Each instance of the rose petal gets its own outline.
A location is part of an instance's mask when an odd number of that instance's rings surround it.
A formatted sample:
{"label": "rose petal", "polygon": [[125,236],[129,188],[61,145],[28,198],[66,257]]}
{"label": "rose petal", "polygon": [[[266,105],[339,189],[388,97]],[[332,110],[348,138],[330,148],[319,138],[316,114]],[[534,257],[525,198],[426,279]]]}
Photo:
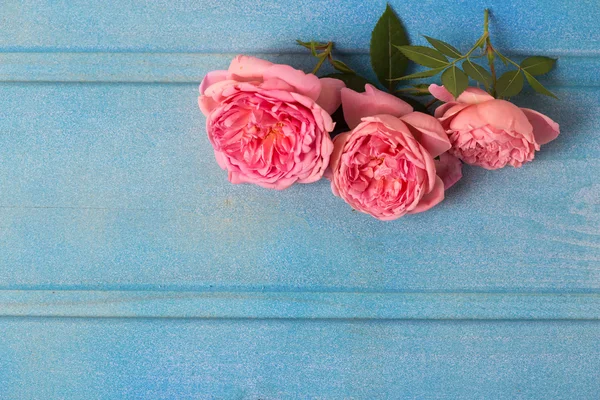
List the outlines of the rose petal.
{"label": "rose petal", "polygon": [[430,153],[431,157],[436,157],[451,148],[451,144],[443,127],[437,119],[429,115],[418,112],[413,112],[400,117],[400,119],[413,128],[411,131],[419,143]]}
{"label": "rose petal", "polygon": [[534,143],[533,130],[532,126],[523,112],[520,108],[509,102],[504,100],[491,100],[483,103],[472,105],[458,113],[454,118],[450,124],[450,129],[456,131],[476,129],[488,125],[500,130],[516,132],[520,133],[527,141]]}
{"label": "rose petal", "polygon": [[341,104],[341,89],[346,87],[345,86],[344,82],[340,80],[331,78],[320,78],[321,86],[321,91],[317,100],[317,104],[318,104],[326,111],[330,114],[333,114]]}
{"label": "rose petal", "polygon": [[444,198],[444,184],[439,176],[436,176],[435,184],[433,190],[428,193],[421,198],[421,200],[415,208],[407,213],[412,214],[423,212],[428,210],[436,205],[441,202]]}
{"label": "rose petal", "polygon": [[460,94],[456,101],[460,103],[471,104],[476,104],[491,100],[495,98],[485,91],[479,88],[473,87],[468,87],[464,92]]}
{"label": "rose petal", "polygon": [[344,147],[347,141],[350,136],[351,132],[347,132],[338,135],[334,137],[333,142],[333,150],[330,157],[329,165],[325,173],[325,178],[332,180],[334,172],[338,166]]}
{"label": "rose petal", "polygon": [[431,94],[437,99],[446,103],[455,101],[454,96],[443,86],[438,85],[434,84],[431,84],[428,89]]}
{"label": "rose petal", "polygon": [[198,101],[199,107],[204,116],[208,117],[213,110],[218,106],[218,102],[217,102],[210,97],[206,96],[199,96]]}
{"label": "rose petal", "polygon": [[444,103],[437,107],[434,112],[434,117],[439,118],[443,117],[446,112],[451,108],[459,104],[456,102],[447,102],[449,103]]}
{"label": "rose petal", "polygon": [[447,190],[462,178],[462,164],[460,160],[446,152],[440,155],[439,160],[435,160],[436,170],[437,174],[444,183],[444,190]]}
{"label": "rose petal", "polygon": [[288,65],[278,64],[274,64],[266,69],[263,73],[263,79],[266,81],[273,78],[280,79],[295,87],[298,93],[305,95],[313,100],[317,100],[321,91],[321,82],[314,74],[307,74]]}
{"label": "rose petal", "polygon": [[397,117],[410,113],[414,110],[409,104],[398,98],[392,95],[379,90],[370,84],[366,84],[364,93],[359,93],[347,88],[341,89],[341,95],[344,117],[351,130],[358,125],[363,117],[367,117],[379,114],[388,114]]}
{"label": "rose petal", "polygon": [[467,104],[476,104],[494,99],[494,97],[489,94],[485,91],[479,88],[473,87],[468,87],[456,100],[454,97],[444,86],[440,86],[435,84],[430,84],[429,89],[430,93],[436,98],[446,103],[455,102]]}
{"label": "rose petal", "polygon": [[271,62],[254,57],[242,55],[237,55],[232,61],[228,70],[228,79],[235,79],[239,81],[250,81],[254,80],[263,81],[263,74],[266,69],[273,65]]}
{"label": "rose petal", "polygon": [[270,90],[277,90],[290,92],[295,90],[295,88],[286,82],[280,79],[276,79],[274,78],[266,81],[259,85],[261,89]]}
{"label": "rose petal", "polygon": [[558,124],[545,115],[533,110],[525,108],[520,108],[526,116],[533,128],[533,132],[535,139],[538,144],[543,145],[557,138],[560,132],[559,124]]}
{"label": "rose petal", "polygon": [[204,94],[204,93],[208,87],[216,83],[227,79],[228,71],[224,70],[218,70],[212,71],[207,73],[203,79],[199,87],[200,94]]}

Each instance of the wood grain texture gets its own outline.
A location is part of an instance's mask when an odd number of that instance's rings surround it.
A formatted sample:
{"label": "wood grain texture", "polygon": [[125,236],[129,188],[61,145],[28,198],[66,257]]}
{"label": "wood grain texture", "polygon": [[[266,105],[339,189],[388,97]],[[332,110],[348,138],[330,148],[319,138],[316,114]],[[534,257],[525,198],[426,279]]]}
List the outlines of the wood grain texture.
{"label": "wood grain texture", "polygon": [[152,320],[98,319],[6,319],[0,320],[0,380],[4,394],[10,394],[9,398],[130,399],[423,399],[595,399],[600,389],[599,323],[587,321],[494,322],[444,321],[310,321]]}
{"label": "wood grain texture", "polygon": [[294,44],[295,39],[336,40],[341,58],[363,73],[371,75],[367,55],[370,30],[385,7],[385,1],[289,0],[274,1],[100,0],[85,1],[4,0],[0,8],[0,399],[112,398],[297,399],[459,398],[464,399],[595,399],[600,391],[600,174],[600,85],[599,8],[590,2],[544,1],[390,1],[416,44],[425,44],[422,34],[439,37],[465,50],[480,34],[484,6],[492,9],[491,31],[497,46],[518,57],[533,53],[560,56],[557,69],[542,79],[562,100],[557,101],[526,93],[517,102],[550,115],[561,125],[562,135],[536,155],[536,161],[519,169],[488,171],[466,167],[461,182],[449,191],[444,202],[429,212],[386,224],[355,212],[332,194],[326,181],[275,192],[247,185],[231,186],[215,162],[197,105],[198,83],[207,71],[226,67],[232,56],[241,51],[309,70],[315,63]]}
{"label": "wood grain texture", "polygon": [[32,290],[22,291],[0,290],[0,317],[14,317],[33,316],[37,317],[146,318],[244,319],[266,319],[393,320],[562,320],[600,320],[600,294],[559,294],[479,293],[406,293],[314,292],[306,291],[294,292],[192,291],[122,291]]}
{"label": "wood grain texture", "polygon": [[[0,52],[0,82],[103,82],[188,83],[199,83],[208,70],[226,69],[236,53],[140,53],[130,52],[114,53],[92,52]],[[561,57],[555,69],[551,73],[538,77],[545,85],[553,87],[598,86],[597,72],[600,67],[600,58],[593,56],[579,56],[567,55]],[[299,69],[308,71],[313,69],[316,63],[314,58],[308,56],[309,52],[278,53],[262,53],[244,52],[277,63],[289,64]],[[363,75],[377,81],[370,66],[369,55],[362,52],[344,52],[336,56],[352,66]],[[321,69],[322,74],[335,72],[327,63]],[[524,56],[509,54],[515,61],[520,62]],[[506,68],[499,64],[498,73],[503,72]],[[411,64],[411,71],[419,69]]]}
{"label": "wood grain texture", "polygon": [[0,114],[2,121],[0,140],[0,222],[0,272],[2,289],[59,289],[264,290],[421,291],[596,292],[600,287],[600,229],[598,209],[600,181],[594,172],[600,165],[600,137],[595,133],[600,125],[600,93],[594,88],[557,88],[561,101],[524,97],[523,102],[551,115],[562,125],[563,134],[537,154],[536,161],[520,169],[507,168],[497,172],[465,167],[464,179],[447,193],[446,200],[429,212],[386,224],[354,211],[331,193],[327,181],[297,186],[281,193],[247,185],[230,185],[216,163],[204,131],[204,120],[196,106],[196,84],[98,84],[6,83],[1,85]]}

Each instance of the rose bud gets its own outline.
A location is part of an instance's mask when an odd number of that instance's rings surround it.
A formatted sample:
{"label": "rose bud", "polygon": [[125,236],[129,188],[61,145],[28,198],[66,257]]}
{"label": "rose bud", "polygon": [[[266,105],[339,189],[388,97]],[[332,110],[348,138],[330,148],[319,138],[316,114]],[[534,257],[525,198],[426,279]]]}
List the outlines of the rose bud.
{"label": "rose bud", "polygon": [[[450,143],[440,123],[434,117],[414,111],[408,103],[366,84],[365,93],[358,93],[347,88],[342,89],[342,105],[345,119],[352,131],[336,136],[334,140],[334,150],[326,176],[331,180],[331,190],[355,209],[382,220],[394,220],[404,215],[424,212],[444,199],[444,178],[437,174],[435,158],[450,148]],[[460,178],[460,162],[448,154],[438,161],[439,168],[445,170],[448,176],[447,188]]]}
{"label": "rose bud", "polygon": [[429,89],[432,95],[445,103],[436,109],[435,115],[441,122],[449,137],[452,147],[449,152],[466,163],[492,170],[507,166],[520,167],[525,163],[533,160],[540,146],[553,140],[559,135],[559,125],[546,116],[534,110],[519,107],[507,101],[496,99],[481,89],[470,87],[456,99],[442,86],[430,85]]}
{"label": "rose bud", "polygon": [[231,63],[227,71],[214,71],[207,74],[201,84],[199,102],[200,109],[207,118],[206,125],[208,137],[213,147],[217,163],[227,171],[231,183],[253,183],[266,188],[284,189],[296,182],[309,183],[319,180],[327,167],[333,146],[329,133],[334,127],[330,114],[340,105],[340,89],[345,86],[342,81],[329,78],[318,79],[314,74],[306,74],[287,65],[276,64],[253,57],[237,56]]}

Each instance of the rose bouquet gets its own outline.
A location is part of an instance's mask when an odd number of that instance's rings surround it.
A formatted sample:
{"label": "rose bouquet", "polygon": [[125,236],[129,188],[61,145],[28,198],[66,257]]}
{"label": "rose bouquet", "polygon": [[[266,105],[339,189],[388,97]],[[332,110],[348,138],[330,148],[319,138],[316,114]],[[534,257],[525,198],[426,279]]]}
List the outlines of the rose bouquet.
{"label": "rose bouquet", "polygon": [[[505,56],[492,46],[488,26],[489,12],[485,10],[484,33],[465,54],[446,42],[425,36],[431,47],[411,45],[400,21],[388,6],[373,30],[370,49],[371,63],[380,88],[333,56],[333,42],[297,41],[318,59],[314,71],[308,73],[283,65],[243,55],[235,57],[227,70],[208,72],[200,86],[199,107],[206,117],[206,130],[218,164],[227,171],[230,183],[250,183],[272,189],[285,189],[295,183],[312,183],[324,176],[330,180],[332,192],[355,209],[382,220],[391,220],[430,209],[444,199],[444,192],[462,177],[461,168],[464,163],[492,170],[508,166],[519,167],[533,160],[540,147],[559,136],[559,126],[548,117],[534,110],[518,107],[508,100],[520,92],[526,80],[535,91],[555,98],[535,77],[549,72],[555,64],[555,59],[538,56],[525,58],[519,64]],[[434,77],[441,73],[441,84],[416,84],[398,87],[403,82]],[[516,68],[506,71],[497,79],[495,59]],[[337,71],[321,78],[316,75],[326,61]],[[426,68],[405,76],[411,61]],[[425,106],[417,100],[421,96],[433,96]],[[487,59],[489,71],[476,61],[480,58]],[[469,87],[470,80],[481,87]]]}

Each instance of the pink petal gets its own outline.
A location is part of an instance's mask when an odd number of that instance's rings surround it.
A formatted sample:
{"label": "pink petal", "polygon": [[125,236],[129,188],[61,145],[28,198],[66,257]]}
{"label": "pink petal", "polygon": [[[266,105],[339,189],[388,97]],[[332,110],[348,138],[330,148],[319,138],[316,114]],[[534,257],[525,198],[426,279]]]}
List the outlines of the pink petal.
{"label": "pink petal", "polygon": [[342,105],[345,119],[351,130],[360,123],[362,118],[380,114],[388,114],[397,117],[407,114],[413,111],[412,107],[407,103],[400,99],[392,95],[379,90],[370,84],[366,84],[364,93],[359,93],[347,88],[342,88],[341,93]]}
{"label": "pink petal", "polygon": [[222,152],[214,150],[215,160],[216,158],[217,163],[223,170],[227,170],[228,166],[227,158]]}
{"label": "pink petal", "polygon": [[329,165],[325,173],[325,178],[332,180],[334,172],[338,166],[341,155],[342,157],[344,147],[352,132],[347,132],[338,135],[334,137],[333,142],[333,150],[330,157]]}
{"label": "pink petal", "polygon": [[440,155],[439,160],[435,160],[436,170],[438,176],[440,177],[444,184],[444,190],[447,190],[462,178],[462,164],[460,160],[446,152]]}
{"label": "pink petal", "polygon": [[321,86],[321,91],[319,96],[317,102],[322,108],[330,114],[333,114],[341,104],[341,89],[346,87],[345,86],[344,82],[340,80],[331,78],[320,78]]}
{"label": "pink petal", "polygon": [[521,109],[533,127],[533,132],[535,139],[538,144],[543,145],[557,138],[560,132],[559,125],[548,117],[534,110],[522,108]]}
{"label": "pink petal", "polygon": [[440,86],[435,84],[431,84],[428,89],[431,94],[437,99],[446,103],[455,101],[454,97],[452,95],[444,86]]}
{"label": "pink petal", "polygon": [[464,92],[460,94],[456,101],[460,103],[471,104],[476,104],[491,100],[495,98],[485,91],[479,88],[473,87],[468,87]]}
{"label": "pink petal", "polygon": [[210,113],[217,107],[219,103],[214,100],[210,97],[206,96],[199,96],[198,101],[199,107],[204,116],[209,116]]}
{"label": "pink petal", "polygon": [[441,177],[436,177],[435,185],[432,191],[423,196],[421,200],[418,204],[413,210],[409,211],[409,214],[413,214],[423,212],[428,210],[436,205],[441,202],[444,198],[444,184],[440,178]]}
{"label": "pink petal", "polygon": [[400,117],[400,119],[413,128],[411,131],[419,143],[430,153],[431,157],[436,157],[451,148],[451,144],[443,127],[437,119],[429,115],[418,112],[413,112]]}
{"label": "pink petal", "polygon": [[266,81],[259,85],[261,89],[270,90],[290,91],[294,91],[296,89],[290,85],[286,82],[280,79],[270,79]]}
{"label": "pink petal", "polygon": [[495,98],[489,94],[485,91],[481,89],[474,87],[468,87],[456,100],[454,97],[444,86],[440,86],[435,84],[430,84],[429,89],[430,93],[436,98],[446,103],[453,102],[463,103],[468,104],[477,104],[486,101],[492,100]]}
{"label": "pink petal", "polygon": [[273,78],[282,80],[295,87],[297,92],[306,96],[316,101],[321,91],[321,82],[314,74],[307,74],[288,65],[278,64],[274,64],[266,69],[263,74],[263,79],[266,81]]}
{"label": "pink petal", "polygon": [[517,132],[524,136],[529,142],[533,143],[533,128],[524,113],[520,108],[509,102],[504,100],[492,100],[482,103],[472,105],[458,113],[454,118],[450,124],[450,129],[455,131],[476,129],[489,124],[493,127],[500,130]]}
{"label": "pink petal", "polygon": [[446,112],[450,109],[459,104],[456,102],[449,102],[441,105],[436,108],[434,112],[434,117],[439,118],[443,117]]}
{"label": "pink petal", "polygon": [[204,94],[205,90],[210,86],[216,83],[227,79],[227,75],[228,71],[224,70],[218,70],[212,71],[207,73],[207,74],[203,79],[199,87],[200,94]]}
{"label": "pink petal", "polygon": [[244,81],[250,81],[254,80],[263,81],[263,74],[266,69],[273,65],[271,62],[254,57],[242,55],[237,55],[232,61],[228,70],[228,79],[234,79]]}

